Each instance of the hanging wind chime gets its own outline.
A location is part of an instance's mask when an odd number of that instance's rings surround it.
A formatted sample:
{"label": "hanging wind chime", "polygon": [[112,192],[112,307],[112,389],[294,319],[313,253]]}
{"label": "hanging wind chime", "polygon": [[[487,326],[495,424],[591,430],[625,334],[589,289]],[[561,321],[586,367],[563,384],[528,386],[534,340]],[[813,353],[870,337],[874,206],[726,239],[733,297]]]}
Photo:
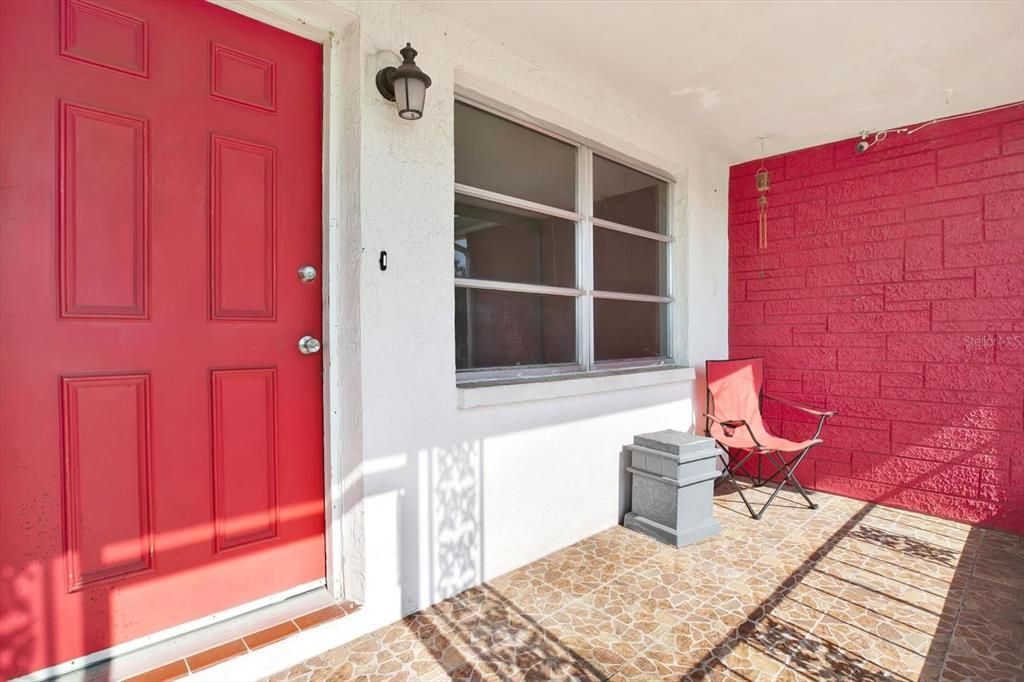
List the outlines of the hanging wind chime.
{"label": "hanging wind chime", "polygon": [[764,151],[765,137],[761,135],[760,139],[762,156],[761,165],[755,174],[756,187],[759,194],[757,202],[758,206],[758,249],[763,250],[767,249],[767,208],[768,202],[766,194],[770,187],[770,182],[769,173],[764,164]]}

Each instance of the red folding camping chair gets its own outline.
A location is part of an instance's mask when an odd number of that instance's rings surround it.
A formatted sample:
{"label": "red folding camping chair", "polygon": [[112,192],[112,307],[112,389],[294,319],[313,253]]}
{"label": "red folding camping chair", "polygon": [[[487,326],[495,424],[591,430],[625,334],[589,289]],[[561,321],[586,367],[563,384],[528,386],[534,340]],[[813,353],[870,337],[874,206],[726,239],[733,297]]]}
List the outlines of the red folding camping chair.
{"label": "red folding camping chair", "polygon": [[[727,478],[732,481],[752,517],[758,520],[788,481],[802,495],[812,510],[817,508],[794,475],[798,467],[811,449],[824,441],[819,438],[826,419],[837,414],[833,411],[825,411],[763,393],[763,365],[761,357],[735,360],[706,361],[707,392],[706,435],[714,439],[723,452],[718,454],[723,466],[723,472],[716,485]],[[769,432],[762,419],[761,404],[764,399],[775,401],[819,418],[817,429],[812,438],[798,442],[779,437]],[[733,475],[741,471],[756,453],[758,474],[754,480],[755,488],[767,484],[781,474],[781,479],[761,509],[756,513]],[[775,468],[775,472],[766,478],[761,475],[762,458]]]}

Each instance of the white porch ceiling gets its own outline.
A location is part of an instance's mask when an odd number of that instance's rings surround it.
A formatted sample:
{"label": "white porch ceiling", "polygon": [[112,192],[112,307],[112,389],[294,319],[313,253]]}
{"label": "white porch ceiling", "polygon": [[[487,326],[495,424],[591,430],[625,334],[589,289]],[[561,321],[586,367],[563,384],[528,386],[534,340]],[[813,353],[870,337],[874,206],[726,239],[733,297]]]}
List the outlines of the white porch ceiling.
{"label": "white porch ceiling", "polygon": [[1024,100],[1024,0],[762,1],[731,2],[618,0],[420,0],[420,4],[469,28],[474,34],[496,41],[540,67],[631,108],[640,107],[687,130],[692,137],[736,162],[759,156],[759,135],[766,134],[769,155],[850,137],[865,129],[886,128]]}

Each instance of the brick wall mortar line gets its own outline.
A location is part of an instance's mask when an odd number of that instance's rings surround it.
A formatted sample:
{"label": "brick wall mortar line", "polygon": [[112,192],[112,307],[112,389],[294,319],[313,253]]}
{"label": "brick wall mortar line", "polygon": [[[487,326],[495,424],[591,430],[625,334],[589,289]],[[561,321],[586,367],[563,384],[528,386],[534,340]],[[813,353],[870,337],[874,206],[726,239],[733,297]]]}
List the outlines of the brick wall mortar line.
{"label": "brick wall mortar line", "polygon": [[[730,313],[730,327],[745,330],[730,337],[733,353],[765,356],[767,380],[780,382],[778,391],[798,400],[815,398],[842,412],[832,423],[838,447],[808,470],[811,485],[820,473],[825,489],[871,501],[879,495],[894,495],[898,506],[970,522],[987,521],[1024,534],[1024,496],[1018,440],[1024,433],[1024,399],[1016,399],[1022,371],[1010,356],[963,347],[972,339],[1024,332],[1018,316],[1024,308],[1024,296],[1013,283],[1001,284],[1002,271],[983,269],[1011,267],[1024,252],[1010,223],[997,229],[1002,240],[991,242],[984,227],[978,242],[976,221],[1013,220],[1022,213],[1014,204],[1024,197],[1024,172],[1011,160],[1024,155],[1024,147],[1002,145],[1004,130],[1024,130],[1024,106],[980,116],[971,127],[902,147],[881,147],[854,157],[848,140],[775,158],[770,167],[780,169],[774,195],[780,236],[765,255],[752,250],[747,227],[753,224],[755,197],[741,181],[754,170],[743,165],[732,168],[729,198],[730,280],[748,307]],[[899,463],[925,474],[922,483],[892,484],[870,469]],[[845,457],[851,467],[860,452],[864,458],[856,471],[822,463]],[[759,340],[755,327],[766,328],[765,338]],[[774,424],[781,415],[766,416]]]}

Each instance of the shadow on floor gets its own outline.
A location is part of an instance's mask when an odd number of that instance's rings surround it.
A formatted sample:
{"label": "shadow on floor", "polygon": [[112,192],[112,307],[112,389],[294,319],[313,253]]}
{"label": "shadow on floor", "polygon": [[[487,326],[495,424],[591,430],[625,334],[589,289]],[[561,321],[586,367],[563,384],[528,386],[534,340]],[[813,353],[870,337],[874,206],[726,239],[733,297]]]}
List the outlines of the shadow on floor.
{"label": "shadow on floor", "polygon": [[274,676],[274,680],[372,679],[377,680],[663,679],[832,680],[1024,680],[1024,544],[1021,537],[818,493],[818,511],[795,504],[774,505],[762,521],[750,520],[737,496],[725,490],[715,499],[722,535],[679,551],[617,526],[484,585],[464,592],[393,624]]}

